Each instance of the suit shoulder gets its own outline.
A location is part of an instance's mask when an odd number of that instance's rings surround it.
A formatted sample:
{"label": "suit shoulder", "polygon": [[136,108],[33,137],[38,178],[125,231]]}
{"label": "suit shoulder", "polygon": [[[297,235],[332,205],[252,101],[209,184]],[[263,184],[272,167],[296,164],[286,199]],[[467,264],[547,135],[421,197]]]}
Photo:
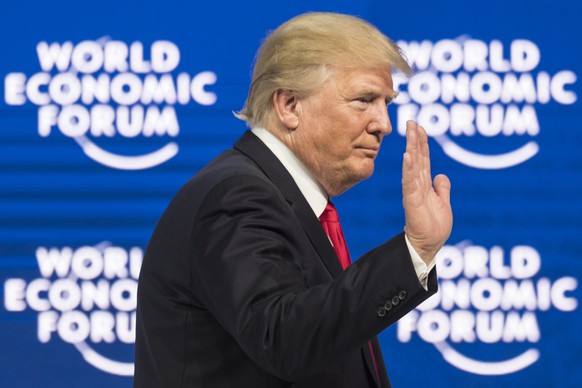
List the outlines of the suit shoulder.
{"label": "suit shoulder", "polygon": [[257,185],[271,191],[278,191],[275,186],[264,173],[261,169],[251,158],[236,150],[227,150],[210,162],[184,184],[174,197],[172,203],[181,203],[183,207],[187,202],[192,206],[199,205],[209,194],[216,193],[218,187],[225,188],[231,187],[233,189],[243,186],[253,187],[257,188]]}
{"label": "suit shoulder", "polygon": [[191,180],[197,180],[213,178],[217,179],[240,175],[253,175],[266,177],[256,162],[244,154],[236,150],[229,150],[224,152],[201,169]]}
{"label": "suit shoulder", "polygon": [[227,181],[244,181],[246,177],[256,183],[256,178],[270,184],[270,181],[258,165],[249,157],[235,150],[229,150],[224,152],[205,166],[186,183],[182,189],[187,191],[206,192],[219,185]]}

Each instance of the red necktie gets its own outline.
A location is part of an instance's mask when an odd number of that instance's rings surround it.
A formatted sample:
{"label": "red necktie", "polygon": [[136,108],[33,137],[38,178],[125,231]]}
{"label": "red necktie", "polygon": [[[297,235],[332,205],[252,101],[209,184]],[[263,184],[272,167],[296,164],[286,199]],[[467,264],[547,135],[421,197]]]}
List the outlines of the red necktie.
{"label": "red necktie", "polygon": [[324,229],[331,241],[332,245],[341,265],[344,270],[351,264],[350,256],[340,224],[336,208],[330,201],[328,203],[324,211],[319,218]]}
{"label": "red necktie", "polygon": [[[351,264],[351,260],[345,239],[339,221],[339,217],[335,206],[329,201],[324,211],[319,218],[320,221],[333,246],[335,252],[341,265],[344,270]],[[373,350],[372,341],[368,343],[377,378],[380,382],[380,379],[377,364]]]}

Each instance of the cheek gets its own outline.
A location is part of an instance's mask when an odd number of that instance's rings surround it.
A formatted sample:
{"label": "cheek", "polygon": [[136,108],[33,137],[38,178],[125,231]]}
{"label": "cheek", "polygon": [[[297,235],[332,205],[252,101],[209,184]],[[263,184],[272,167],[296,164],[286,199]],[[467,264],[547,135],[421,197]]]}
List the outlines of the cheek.
{"label": "cheek", "polygon": [[338,134],[334,134],[326,139],[325,144],[324,151],[327,155],[336,159],[342,160],[347,159],[350,155],[353,149],[351,142],[346,136],[342,136]]}
{"label": "cheek", "polygon": [[326,121],[321,123],[316,127],[312,127],[309,141],[312,142],[316,149],[322,153],[333,154],[339,151],[342,147],[343,139],[339,136],[340,132],[337,121],[332,122]]}
{"label": "cheek", "polygon": [[345,112],[328,112],[329,114],[324,117],[320,117],[318,125],[311,128],[311,141],[315,149],[319,152],[319,156],[328,158],[340,162],[349,158],[352,154],[354,145],[362,135],[362,131],[365,131],[365,126],[359,118],[353,117],[355,113],[345,114]]}

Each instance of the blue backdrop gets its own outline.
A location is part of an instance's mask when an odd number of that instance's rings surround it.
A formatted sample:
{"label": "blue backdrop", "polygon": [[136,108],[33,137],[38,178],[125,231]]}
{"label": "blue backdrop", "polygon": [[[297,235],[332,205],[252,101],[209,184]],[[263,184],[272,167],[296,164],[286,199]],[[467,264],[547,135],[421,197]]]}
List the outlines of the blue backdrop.
{"label": "blue backdrop", "polygon": [[246,127],[230,113],[241,108],[246,95],[254,53],[266,33],[291,17],[307,11],[335,11],[361,16],[400,43],[418,74],[409,81],[399,80],[401,95],[389,109],[394,127],[377,161],[376,174],[336,200],[353,258],[402,230],[403,223],[400,193],[400,163],[405,144],[402,134],[404,120],[415,117],[430,130],[434,173],[446,173],[452,181],[455,221],[452,236],[439,257],[440,293],[379,336],[394,386],[430,385],[439,387],[490,386],[581,386],[579,311],[582,246],[582,140],[579,72],[582,68],[579,46],[581,5],[575,1],[432,1],[400,2],[378,1],[244,2],[108,1],[11,2],[0,7],[0,211],[0,386],[131,386],[136,279],[142,254],[155,224],[171,197],[201,166],[233,143]]}

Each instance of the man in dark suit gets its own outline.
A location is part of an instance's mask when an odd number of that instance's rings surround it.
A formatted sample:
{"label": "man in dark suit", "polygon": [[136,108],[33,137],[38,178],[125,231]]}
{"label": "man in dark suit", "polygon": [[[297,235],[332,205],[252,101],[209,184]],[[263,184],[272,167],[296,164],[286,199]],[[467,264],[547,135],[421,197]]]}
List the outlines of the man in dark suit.
{"label": "man in dark suit", "polygon": [[135,387],[386,387],[390,385],[376,335],[437,291],[434,257],[451,232],[452,217],[449,199],[450,183],[444,175],[431,180],[426,131],[412,122],[407,123],[407,146],[403,161],[403,200],[406,220],[405,231],[350,264],[344,241],[322,225],[334,211],[329,199],[371,175],[383,136],[392,132],[386,106],[394,97],[391,70],[410,71],[398,48],[375,28],[359,19],[343,15],[317,13],[302,15],[283,24],[269,36],[258,53],[251,87],[244,109],[237,115],[253,127],[233,146],[201,170],[178,192],[159,222],[147,248],[139,281],[137,322]]}

